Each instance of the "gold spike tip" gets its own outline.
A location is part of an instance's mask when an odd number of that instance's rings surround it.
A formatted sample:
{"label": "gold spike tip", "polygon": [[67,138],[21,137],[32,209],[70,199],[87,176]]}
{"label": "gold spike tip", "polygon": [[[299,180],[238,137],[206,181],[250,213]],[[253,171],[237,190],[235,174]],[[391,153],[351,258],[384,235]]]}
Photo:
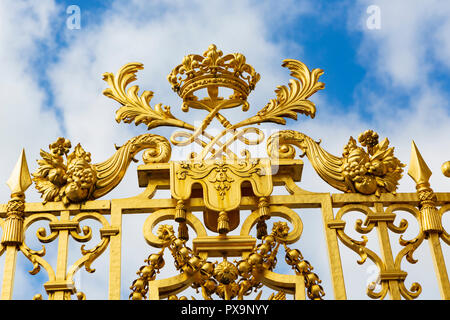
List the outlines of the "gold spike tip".
{"label": "gold spike tip", "polygon": [[442,172],[446,177],[450,177],[450,161],[447,161],[443,163],[441,167]]}
{"label": "gold spike tip", "polygon": [[409,167],[408,171],[408,175],[415,181],[417,185],[421,184],[428,183],[432,173],[422,157],[414,141],[412,141],[412,147]]}
{"label": "gold spike tip", "polygon": [[11,190],[11,194],[24,194],[27,189],[32,183],[27,163],[24,148],[22,151],[16,164],[7,182],[7,184]]}

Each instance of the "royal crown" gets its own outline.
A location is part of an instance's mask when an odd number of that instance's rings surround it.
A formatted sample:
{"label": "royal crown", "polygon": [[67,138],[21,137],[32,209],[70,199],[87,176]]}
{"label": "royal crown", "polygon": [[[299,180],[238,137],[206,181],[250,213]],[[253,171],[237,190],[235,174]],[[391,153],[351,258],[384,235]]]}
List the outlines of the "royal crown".
{"label": "royal crown", "polygon": [[198,90],[205,88],[218,87],[225,87],[235,90],[230,99],[236,99],[245,100],[260,78],[260,76],[251,65],[247,64],[245,56],[239,53],[234,53],[223,56],[222,51],[218,50],[215,44],[211,44],[206,51],[202,55],[194,54],[190,54],[184,57],[181,64],[174,68],[168,76],[168,80],[171,84],[173,89],[184,101],[197,99],[193,93]]}

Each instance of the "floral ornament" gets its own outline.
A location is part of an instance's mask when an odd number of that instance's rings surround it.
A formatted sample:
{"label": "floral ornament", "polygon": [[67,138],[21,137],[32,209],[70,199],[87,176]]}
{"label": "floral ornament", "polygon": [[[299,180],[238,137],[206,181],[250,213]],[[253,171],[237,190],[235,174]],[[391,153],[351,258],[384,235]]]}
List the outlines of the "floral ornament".
{"label": "floral ornament", "polygon": [[224,260],[215,267],[214,272],[214,278],[221,283],[227,285],[233,282],[238,278],[239,272],[237,267],[233,264],[226,260]]}
{"label": "floral ornament", "polygon": [[174,234],[173,226],[171,225],[161,225],[158,227],[157,234],[159,239],[166,241],[170,240],[171,238]]}
{"label": "floral ornament", "polygon": [[218,193],[222,200],[224,199],[227,192],[231,187],[231,183],[234,182],[234,179],[228,176],[227,173],[227,168],[223,166],[225,165],[223,164],[219,164],[219,166],[215,169],[216,173],[213,177],[211,177],[209,181],[213,183],[214,183],[214,187],[218,192]]}
{"label": "floral ornament", "polygon": [[344,148],[343,155],[342,174],[348,186],[351,190],[365,194],[374,194],[379,197],[382,192],[388,192],[395,193],[399,181],[402,175],[404,164],[394,156],[394,147],[389,148],[389,141],[386,137],[382,142],[378,142],[378,133],[368,130],[359,135],[358,140],[362,146],[367,147],[367,151],[357,145],[356,140],[351,136],[348,143]]}
{"label": "floral ornament", "polygon": [[[60,137],[53,143],[49,145],[50,153],[41,150],[42,160],[38,160],[39,168],[33,175],[33,180],[45,203],[49,201],[62,201],[66,206],[70,203],[85,201],[93,191],[95,184],[97,180],[95,167],[91,163],[91,154],[84,151],[79,143],[71,154],[68,154],[72,143],[68,140]],[[64,162],[63,156],[68,160]]]}
{"label": "floral ornament", "polygon": [[404,164],[394,156],[394,148],[389,146],[389,140],[386,138],[380,142],[378,134],[372,130],[368,130],[359,135],[358,140],[362,146],[358,146],[357,142],[352,136],[343,149],[342,158],[329,153],[316,141],[303,133],[292,130],[284,130],[271,135],[267,141],[267,148],[269,156],[274,159],[279,158],[293,159],[295,155],[294,145],[303,151],[301,157],[306,156],[320,177],[333,187],[344,192],[380,196],[381,193],[395,193],[399,182],[402,176]]}
{"label": "floral ornament", "polygon": [[134,157],[138,152],[145,150],[143,156],[144,163],[166,162],[170,158],[171,150],[169,142],[163,137],[151,134],[143,134],[129,140],[116,150],[115,154],[106,161],[92,165],[91,153],[85,151],[80,144],[76,145],[72,153],[69,153],[72,144],[70,140],[60,137],[54,142],[49,145],[50,152],[40,150],[41,159],[37,160],[39,166],[33,177],[36,188],[40,193],[44,203],[61,201],[66,205],[73,203],[78,203],[99,198],[107,193],[120,183],[131,161],[135,161]]}
{"label": "floral ornament", "polygon": [[55,141],[55,142],[49,145],[49,148],[51,152],[54,156],[60,156],[67,155],[70,150],[71,146],[71,144],[70,140],[60,137]]}
{"label": "floral ornament", "polygon": [[[366,131],[360,134],[358,138],[358,140],[361,144],[361,145],[365,147],[366,145],[368,148],[372,148],[378,144],[378,140],[379,138],[378,133],[377,133],[372,130],[366,130]],[[369,153],[372,153],[370,150],[369,151]]]}
{"label": "floral ornament", "polygon": [[289,231],[289,227],[287,224],[287,222],[281,221],[277,222],[276,221],[273,225],[272,231],[272,235],[280,239],[286,239],[288,235]]}

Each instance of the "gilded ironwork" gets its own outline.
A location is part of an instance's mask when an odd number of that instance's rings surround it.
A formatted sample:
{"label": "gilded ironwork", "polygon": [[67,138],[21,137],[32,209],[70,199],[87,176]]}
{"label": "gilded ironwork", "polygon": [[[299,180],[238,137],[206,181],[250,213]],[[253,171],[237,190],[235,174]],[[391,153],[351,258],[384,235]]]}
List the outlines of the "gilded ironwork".
{"label": "gilded ironwork", "polygon": [[[266,159],[244,159],[237,161],[215,160],[207,160],[200,162],[171,162],[171,190],[173,198],[185,201],[190,198],[194,184],[199,183],[202,187],[204,195],[205,207],[210,210],[208,216],[212,217],[214,211],[218,213],[216,218],[206,218],[205,223],[210,230],[222,233],[227,233],[235,228],[230,228],[228,212],[238,209],[241,199],[241,185],[245,182],[250,182],[253,193],[263,201],[271,194],[273,189],[270,172],[271,168],[270,162]],[[262,213],[262,216],[267,218],[267,214]],[[267,204],[261,206],[263,211]],[[218,225],[214,228],[212,225]]]}
{"label": "gilded ironwork", "polygon": [[151,134],[144,134],[131,139],[118,149],[110,159],[98,164],[91,164],[91,153],[85,151],[80,144],[76,145],[73,152],[69,154],[71,146],[70,140],[59,137],[56,142],[49,145],[50,153],[41,150],[40,154],[42,159],[37,161],[40,166],[33,175],[33,180],[45,203],[49,201],[61,201],[65,204],[81,202],[98,198],[106,194],[120,183],[130,163],[138,152],[147,149],[143,155],[144,163],[163,162],[170,160],[171,150],[169,142],[163,137]]}
{"label": "gilded ironwork", "polygon": [[[130,299],[238,299],[347,299],[341,252],[343,248],[358,256],[357,264],[373,263],[379,270],[378,281],[367,284],[366,295],[373,299],[417,299],[425,286],[409,276],[404,262],[417,263],[416,253],[425,242],[429,243],[441,297],[450,300],[450,284],[442,246],[450,244],[450,236],[443,221],[450,210],[450,193],[434,192],[430,185],[431,172],[413,141],[408,173],[417,185],[414,193],[398,193],[397,188],[405,166],[395,155],[387,137],[380,141],[378,133],[367,129],[356,138],[350,137],[340,156],[332,155],[323,148],[321,143],[296,130],[281,130],[266,138],[264,131],[253,125],[267,122],[284,125],[287,118],[297,120],[298,114],[315,118],[316,106],[309,98],[325,86],[319,79],[324,70],[309,68],[299,60],[285,59],[281,66],[288,68],[292,77],[287,86],[278,86],[272,99],[255,113],[233,125],[226,117],[226,109],[241,107],[243,112],[250,112],[248,98],[261,77],[241,53],[225,54],[213,44],[202,54],[188,54],[167,76],[169,83],[182,100],[180,111],[197,111],[207,113],[198,127],[177,117],[171,108],[160,103],[150,106],[154,93],[129,84],[137,80],[136,74],[144,65],[136,62],[124,65],[116,74],[104,73],[103,78],[109,85],[102,93],[120,104],[116,112],[116,122],[145,124],[148,130],[163,126],[177,128],[170,138],[148,133],[131,138],[106,161],[93,165],[90,154],[79,143],[72,149],[71,140],[61,137],[49,145],[49,151],[41,150],[37,170],[30,176],[23,151],[8,183],[12,193],[9,202],[0,206],[0,226],[2,230],[0,253],[5,255],[1,299],[12,299],[17,255],[22,254],[33,264],[29,274],[47,273],[48,281],[43,284],[49,299],[88,299],[90,294],[77,287],[73,278],[81,268],[93,274],[95,261],[109,249],[109,299],[120,299],[122,286],[122,238],[123,216],[130,213],[148,215],[142,227],[142,235],[149,247],[158,249],[147,257],[130,287]],[[313,271],[314,261],[305,260],[300,250],[292,247],[301,241],[304,225],[298,211],[319,207],[327,246],[332,292],[325,293],[321,277]],[[131,162],[142,151],[142,165],[137,168],[139,186],[145,188],[141,194],[121,199],[100,199],[120,184]],[[296,158],[295,146],[301,150],[319,176],[339,193],[316,193],[302,189],[297,183],[301,180],[303,160]],[[254,158],[246,148],[238,154],[231,147],[237,140],[247,146],[260,144],[266,139],[267,157]],[[200,145],[200,151],[189,153],[184,161],[171,160],[172,147],[184,147],[194,143]],[[29,247],[25,234],[37,221],[46,222],[33,236],[43,245],[37,251]],[[25,191],[33,183],[41,195],[42,203],[25,203]],[[58,241],[56,266],[47,261],[46,244]],[[70,238],[81,244],[77,258],[70,265],[68,255]],[[409,218],[419,223],[420,228],[414,238],[404,238],[410,225]],[[354,228],[360,239],[349,233],[347,218],[362,214],[364,219],[357,219]],[[376,231],[381,252],[375,251],[367,235]],[[215,135],[207,132],[214,118],[224,127]],[[399,235],[400,250],[396,253],[389,237],[393,233]],[[156,198],[157,189],[170,190],[170,199]],[[175,275],[162,279],[160,271],[172,267]],[[278,273],[280,262],[291,268],[290,274]],[[83,224],[93,220],[100,224],[99,231]],[[450,176],[448,160],[441,167],[444,176]],[[276,186],[283,186],[288,194],[273,193]],[[399,212],[408,212],[408,219],[396,220]],[[224,87],[233,91],[229,97],[222,97]],[[90,244],[96,231],[99,235],[97,244]],[[193,292],[190,298],[183,292],[190,288]],[[45,298],[37,293],[32,299],[39,300]],[[206,91],[206,96],[201,99],[200,91]]]}
{"label": "gilded ironwork", "polygon": [[[176,268],[182,275],[186,275],[191,279],[187,283],[185,277],[181,278],[179,285],[190,286],[201,291],[202,297],[206,300],[212,300],[214,296],[227,300],[235,298],[242,300],[253,292],[259,292],[256,297],[257,301],[261,297],[263,282],[267,281],[265,273],[270,272],[274,269],[277,263],[277,255],[280,245],[284,246],[286,263],[292,267],[297,275],[301,276],[307,289],[307,294],[310,299],[319,300],[325,295],[318,275],[312,272],[312,267],[308,261],[304,260],[301,252],[297,249],[290,249],[286,244],[289,233],[289,228],[286,222],[274,222],[271,234],[264,236],[260,244],[256,246],[252,245],[247,247],[245,258],[231,262],[225,257],[220,261],[211,262],[206,260],[208,254],[213,252],[207,249],[217,244],[217,239],[210,237],[206,240],[207,245],[202,249],[190,249],[184,240],[177,238],[171,225],[160,225],[158,229],[158,238],[163,244],[163,249],[156,254],[152,254],[144,261],[148,264],[141,267],[137,273],[139,277],[132,283],[130,298],[136,300],[145,299],[150,289],[148,284],[156,279],[156,275],[165,264],[163,257],[164,249],[168,248],[173,256]],[[170,299],[178,299],[175,293],[180,289],[173,284],[174,289],[163,292]],[[269,299],[285,300],[285,292],[279,291],[276,295],[272,294]],[[227,239],[222,244],[222,251],[227,251]],[[243,246],[240,253],[246,251]],[[184,295],[181,299],[188,299]]]}
{"label": "gilded ironwork", "polygon": [[[153,110],[149,103],[153,96],[153,92],[145,90],[139,98],[138,93],[139,87],[135,85],[126,90],[127,85],[136,79],[136,72],[144,67],[140,63],[131,63],[123,66],[116,75],[109,73],[104,73],[104,79],[111,87],[103,91],[105,95],[119,102],[123,106],[116,111],[116,120],[128,123],[134,121],[136,125],[143,123],[150,129],[160,126],[173,126],[193,131],[193,133],[178,131],[172,135],[170,141],[176,146],[185,146],[195,142],[204,147],[200,155],[190,155],[195,160],[204,160],[210,152],[212,158],[219,157],[223,154],[233,159],[239,158],[227,147],[235,141],[239,140],[248,145],[259,144],[264,138],[264,134],[260,129],[253,127],[237,130],[244,127],[265,122],[285,124],[285,117],[297,119],[297,114],[301,113],[314,117],[315,113],[315,104],[307,99],[325,85],[317,80],[324,72],[320,69],[315,69],[311,71],[300,61],[290,59],[283,61],[283,66],[288,68],[296,79],[290,79],[289,87],[279,86],[276,91],[277,98],[272,100],[255,115],[236,124],[232,124],[221,114],[220,110],[242,106],[244,112],[250,108],[246,97],[254,88],[260,76],[253,67],[245,63],[245,57],[240,53],[230,54],[222,57],[223,53],[217,49],[215,45],[211,45],[203,55],[188,55],[183,59],[183,63],[178,66],[169,74],[168,79],[174,91],[178,93],[183,100],[182,110],[186,112],[191,108],[209,111],[199,128],[176,118],[170,111],[170,107],[157,104]],[[212,136],[205,131],[215,117],[225,128],[218,136]],[[234,90],[234,94],[227,99],[219,96],[219,87],[226,87]],[[198,90],[207,88],[208,97],[201,99],[194,95]],[[249,132],[257,135],[256,139],[252,140],[245,137]],[[219,140],[229,133],[233,136],[223,143]],[[208,138],[209,142],[202,141],[201,136]]]}
{"label": "gilded ironwork", "polygon": [[383,192],[395,193],[405,165],[400,162],[393,154],[394,148],[388,148],[389,142],[387,138],[379,142],[377,133],[369,129],[359,135],[358,140],[362,146],[367,147],[367,151],[357,145],[356,141],[352,136],[345,147],[341,157],[334,156],[322,148],[319,143],[304,134],[293,130],[282,130],[269,137],[267,144],[267,150],[270,157],[277,158],[295,158],[295,150],[292,145],[299,147],[308,158],[316,171],[322,179],[335,188],[345,192],[360,193],[369,195],[374,194],[378,196]]}
{"label": "gilded ironwork", "polygon": [[[243,109],[246,110],[250,106],[245,101],[250,91],[254,89],[256,84],[259,80],[260,76],[251,65],[245,63],[246,59],[244,55],[237,53],[224,55],[213,43],[202,55],[192,54],[185,56],[181,64],[174,68],[167,78],[173,89],[183,100],[182,111],[188,111],[189,107],[204,109],[210,111],[212,107],[208,107],[207,99],[202,103],[194,103],[199,99],[193,94],[200,89],[206,88],[210,94],[211,99],[213,94],[217,96],[217,89],[221,86],[233,89],[233,94],[228,100],[241,100],[244,104]],[[234,102],[225,107],[234,107]]]}

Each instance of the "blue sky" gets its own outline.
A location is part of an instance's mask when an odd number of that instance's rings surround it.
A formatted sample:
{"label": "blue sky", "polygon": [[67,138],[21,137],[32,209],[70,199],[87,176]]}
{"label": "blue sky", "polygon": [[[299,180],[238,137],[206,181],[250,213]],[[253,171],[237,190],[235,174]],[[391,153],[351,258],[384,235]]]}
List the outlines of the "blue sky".
{"label": "blue sky", "polygon": [[[250,99],[252,113],[258,110],[273,97],[276,86],[286,84],[290,73],[280,65],[286,57],[301,60],[311,69],[318,68],[325,70],[321,80],[326,87],[311,98],[318,109],[314,120],[300,115],[298,121],[288,120],[287,126],[322,140],[324,148],[338,156],[349,139],[367,129],[377,130],[381,138],[388,137],[400,160],[407,165],[413,138],[433,173],[431,184],[436,191],[448,191],[450,180],[439,172],[443,162],[450,160],[450,106],[449,99],[450,71],[450,3],[436,0],[400,0],[318,1],[308,0],[270,1],[67,1],[3,1],[0,5],[0,66],[5,74],[0,81],[0,117],[6,120],[0,128],[0,144],[5,156],[0,159],[0,180],[7,180],[22,147],[26,150],[30,172],[36,169],[40,148],[44,149],[59,136],[68,137],[74,145],[79,142],[93,155],[93,162],[101,162],[112,155],[114,143],[120,145],[132,137],[145,132],[145,126],[136,127],[113,121],[117,103],[101,95],[107,84],[102,79],[102,72],[116,72],[123,64],[133,61],[143,62],[145,69],[139,72],[137,82],[142,90],[151,90],[156,93],[151,103],[169,104],[174,112],[193,121],[201,119],[201,115],[181,113],[179,109],[180,100],[172,91],[166,77],[173,67],[180,63],[183,56],[190,53],[201,53],[213,42],[224,52],[242,52],[262,77]],[[302,188],[318,192],[337,192],[319,179],[305,158]],[[138,193],[134,166],[130,168],[124,182],[106,198],[121,197]],[[71,4],[80,7],[80,29],[68,29],[66,23],[70,16],[66,11]],[[369,29],[366,23],[370,16],[366,9],[373,4],[380,10],[380,29]],[[415,192],[412,180],[405,174],[400,185],[400,192]],[[40,201],[38,193],[31,186],[27,193],[27,201]],[[141,263],[146,256],[147,248],[139,247],[136,263]],[[3,204],[9,197],[9,190],[5,184],[0,189]],[[16,297],[30,299],[30,293],[18,290]],[[174,149],[174,157],[185,158],[185,151]],[[154,133],[170,135],[167,129],[156,129]],[[437,297],[437,292],[424,292],[425,297]],[[269,130],[284,129],[276,125],[266,125]],[[450,224],[448,213],[444,223]]]}
{"label": "blue sky", "polygon": [[[348,15],[345,9],[350,5],[344,2],[318,1],[312,7],[305,5],[307,12],[300,11],[302,17],[292,16],[283,21],[283,12],[281,18],[268,16],[267,38],[274,43],[292,44],[292,48],[286,48],[286,54],[300,59],[309,65],[318,66],[326,71],[322,78],[327,86],[325,94],[331,98],[339,110],[344,110],[353,104],[358,84],[363,80],[367,73],[362,63],[358,61],[357,48],[361,38],[360,32],[347,29]],[[68,31],[65,27],[66,19],[60,19],[55,22],[54,28],[56,32],[54,36],[56,43],[57,51],[52,47],[43,47],[46,52],[45,56],[38,57],[39,61],[35,66],[43,70],[58,58],[56,54],[60,48],[66,47],[72,38],[79,36],[86,30],[96,28],[108,19],[107,11],[112,7],[109,1],[80,1],[76,3],[82,12],[81,19],[81,29]],[[41,84],[46,90],[49,100],[49,107],[54,107],[58,113],[58,106],[52,106],[52,92],[47,83],[47,78],[42,74],[39,80]],[[71,15],[64,11],[76,2],[70,1],[60,1],[58,9],[62,14]],[[299,58],[296,46],[300,42],[305,49]],[[150,12],[142,16],[150,19],[154,13]],[[161,5],[158,9],[163,13],[165,9]],[[337,15],[334,10],[339,10],[341,14]],[[293,5],[298,5],[302,2],[293,3]],[[371,114],[363,114],[368,118]],[[273,23],[275,28],[269,27]],[[345,74],[345,79],[341,76]],[[360,110],[364,113],[364,109]]]}

